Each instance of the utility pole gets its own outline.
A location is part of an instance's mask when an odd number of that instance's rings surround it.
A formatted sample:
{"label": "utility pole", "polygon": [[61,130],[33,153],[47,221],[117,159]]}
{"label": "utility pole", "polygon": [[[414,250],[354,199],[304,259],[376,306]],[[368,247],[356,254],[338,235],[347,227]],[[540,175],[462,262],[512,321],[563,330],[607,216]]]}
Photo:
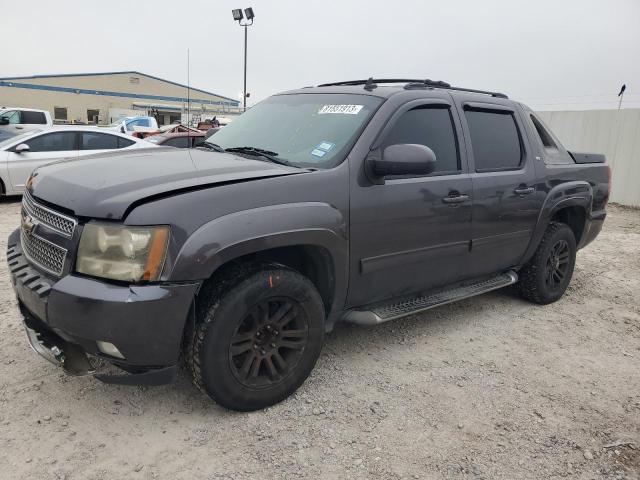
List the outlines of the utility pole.
{"label": "utility pole", "polygon": [[[248,29],[248,25],[244,24],[244,76],[243,99],[243,111],[247,112],[246,111],[247,101],[247,49]],[[622,102],[622,97],[621,100]]]}
{"label": "utility pole", "polygon": [[[244,27],[244,72],[243,95],[243,111],[246,111],[247,105],[247,99],[249,95],[247,92],[247,54],[248,32],[248,26],[252,26],[255,17],[253,9],[249,7],[244,9],[244,16],[242,9],[233,9],[232,12],[234,20],[238,22],[240,26]],[[246,16],[246,22],[242,22]]]}

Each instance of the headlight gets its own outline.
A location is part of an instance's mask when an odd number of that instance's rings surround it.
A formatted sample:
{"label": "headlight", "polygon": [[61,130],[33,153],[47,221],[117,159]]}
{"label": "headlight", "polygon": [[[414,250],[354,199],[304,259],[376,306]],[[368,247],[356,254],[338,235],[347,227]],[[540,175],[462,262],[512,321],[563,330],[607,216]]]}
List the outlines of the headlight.
{"label": "headlight", "polygon": [[76,264],[76,271],[88,275],[116,280],[133,282],[157,280],[161,273],[165,258],[169,237],[169,228],[165,226],[153,227],[145,227],[129,226],[95,223],[88,223],[84,227],[80,241]]}

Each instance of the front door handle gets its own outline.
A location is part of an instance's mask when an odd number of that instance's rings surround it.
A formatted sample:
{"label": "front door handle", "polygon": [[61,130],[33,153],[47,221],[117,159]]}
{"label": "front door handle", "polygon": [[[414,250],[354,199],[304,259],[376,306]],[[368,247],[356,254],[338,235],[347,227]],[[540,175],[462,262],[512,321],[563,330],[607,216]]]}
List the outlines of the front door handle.
{"label": "front door handle", "polygon": [[465,202],[469,200],[469,196],[467,195],[460,194],[456,195],[452,195],[442,198],[442,202],[448,204],[457,204]]}
{"label": "front door handle", "polygon": [[522,186],[524,187],[519,187],[514,190],[514,194],[515,193],[518,195],[527,195],[532,193],[536,190],[535,189],[534,187],[530,187]]}

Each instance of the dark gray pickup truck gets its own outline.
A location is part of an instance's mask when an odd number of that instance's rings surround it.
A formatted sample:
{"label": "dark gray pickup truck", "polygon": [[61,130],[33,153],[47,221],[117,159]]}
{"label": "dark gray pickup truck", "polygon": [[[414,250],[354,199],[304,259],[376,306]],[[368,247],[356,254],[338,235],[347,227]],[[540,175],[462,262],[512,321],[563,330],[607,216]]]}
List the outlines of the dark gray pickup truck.
{"label": "dark gray pickup truck", "polygon": [[[269,97],[215,134],[204,146],[193,150],[159,148],[59,162],[38,169],[31,175],[22,204],[22,224],[8,239],[8,264],[30,343],[37,352],[72,374],[92,374],[102,381],[123,384],[158,384],[172,381],[181,362],[187,365],[197,386],[221,404],[236,410],[255,410],[285,399],[302,384],[319,356],[325,334],[339,321],[373,325],[516,283],[523,297],[541,305],[559,300],[571,280],[577,250],[592,242],[603,226],[611,175],[603,156],[568,152],[531,110],[499,93],[457,88],[440,81],[371,79],[301,89]],[[105,361],[120,368],[103,371]]]}

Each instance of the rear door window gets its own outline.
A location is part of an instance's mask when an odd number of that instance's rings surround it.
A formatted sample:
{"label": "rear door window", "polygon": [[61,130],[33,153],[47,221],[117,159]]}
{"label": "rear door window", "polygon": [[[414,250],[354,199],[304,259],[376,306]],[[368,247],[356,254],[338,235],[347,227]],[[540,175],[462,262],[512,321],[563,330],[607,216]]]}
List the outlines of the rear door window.
{"label": "rear door window", "polygon": [[21,111],[22,119],[21,123],[26,124],[39,124],[43,125],[47,123],[46,120],[45,114],[42,112],[25,111]]}
{"label": "rear door window", "polygon": [[512,112],[504,110],[478,109],[465,108],[465,115],[470,134],[476,172],[511,170],[520,168],[523,156],[523,151],[520,136],[514,116]]}
{"label": "rear door window", "polygon": [[57,132],[53,133],[47,133],[23,142],[30,146],[29,153],[42,152],[69,151],[77,150],[76,145],[76,132]]}
{"label": "rear door window", "polygon": [[404,113],[393,126],[384,141],[384,147],[397,144],[417,144],[424,145],[432,149],[436,156],[436,166],[433,174],[439,175],[457,173],[460,169],[457,141],[450,109],[446,106],[434,105],[429,105],[422,107],[414,108]]}
{"label": "rear door window", "polygon": [[93,132],[82,132],[81,150],[95,150],[118,149],[118,136],[103,133]]}

